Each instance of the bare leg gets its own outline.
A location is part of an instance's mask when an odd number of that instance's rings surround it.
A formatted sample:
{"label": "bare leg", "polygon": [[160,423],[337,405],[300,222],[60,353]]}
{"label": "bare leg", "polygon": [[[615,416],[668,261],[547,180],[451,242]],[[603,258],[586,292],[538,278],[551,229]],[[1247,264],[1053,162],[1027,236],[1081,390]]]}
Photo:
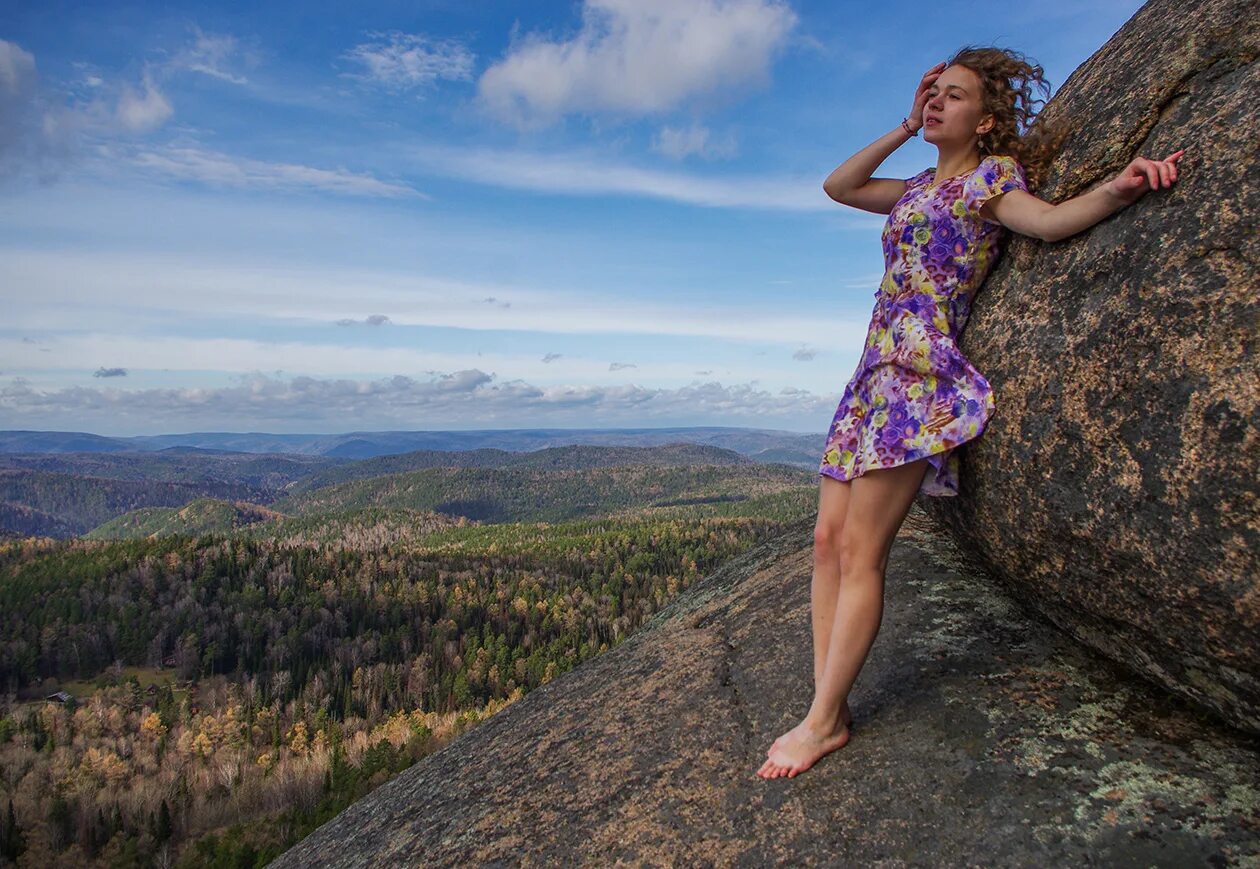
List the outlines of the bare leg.
{"label": "bare leg", "polygon": [[891,546],[928,468],[926,458],[891,468],[871,470],[851,481],[848,506],[839,542],[841,580],[826,662],[811,707],[804,720],[780,739],[757,774],[764,778],[796,775],[812,766],[820,757],[846,744],[849,729],[842,719],[841,710],[879,630],[883,612],[884,575]]}
{"label": "bare leg", "polygon": [[[814,657],[813,684],[816,693],[821,683],[829,650],[841,579],[840,558],[838,546],[849,499],[851,483],[820,474],[819,507],[814,536],[814,564],[811,588],[811,611]],[[851,724],[852,716],[846,699],[841,708],[841,719],[846,726]],[[780,741],[781,737],[767,751],[767,756]]]}
{"label": "bare leg", "polygon": [[[841,580],[841,564],[838,545],[849,501],[851,482],[821,476],[819,522],[815,527],[814,567],[811,585],[811,616],[814,645],[814,685],[816,693],[821,684],[830,647]],[[841,717],[846,725],[850,723],[851,717],[846,698],[841,709]]]}

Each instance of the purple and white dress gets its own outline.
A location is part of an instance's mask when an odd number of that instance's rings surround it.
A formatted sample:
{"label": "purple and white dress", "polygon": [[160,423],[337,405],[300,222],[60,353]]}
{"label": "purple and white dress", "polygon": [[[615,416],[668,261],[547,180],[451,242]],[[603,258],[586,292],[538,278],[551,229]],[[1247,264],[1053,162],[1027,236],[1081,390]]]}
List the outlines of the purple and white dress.
{"label": "purple and white dress", "polygon": [[846,482],[874,468],[888,468],[926,457],[930,465],[918,490],[929,497],[958,495],[958,446],[981,435],[995,408],[991,385],[960,351],[956,342],[966,323],[974,296],[999,254],[1006,228],[981,216],[978,209],[990,198],[1014,189],[1027,190],[1023,167],[1011,156],[988,155],[975,170],[936,182],[934,168],[926,169],[906,181],[906,192],[892,209],[882,234],[886,270],[878,290],[861,360],[845,390],[829,429],[819,473]]}

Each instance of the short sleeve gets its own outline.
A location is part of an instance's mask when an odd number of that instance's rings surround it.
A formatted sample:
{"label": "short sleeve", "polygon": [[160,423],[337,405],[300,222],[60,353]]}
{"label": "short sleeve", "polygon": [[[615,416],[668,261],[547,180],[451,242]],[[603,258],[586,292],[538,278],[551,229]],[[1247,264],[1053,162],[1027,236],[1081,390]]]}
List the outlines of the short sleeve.
{"label": "short sleeve", "polygon": [[963,188],[962,195],[967,213],[976,218],[992,223],[997,223],[982,217],[980,210],[984,203],[1001,194],[1017,189],[1027,191],[1024,169],[1014,158],[1007,155],[990,155],[984,159],[975,172],[967,178]]}
{"label": "short sleeve", "polygon": [[934,171],[931,167],[925,169],[913,176],[905,180],[905,185],[907,190],[921,185],[927,181]]}

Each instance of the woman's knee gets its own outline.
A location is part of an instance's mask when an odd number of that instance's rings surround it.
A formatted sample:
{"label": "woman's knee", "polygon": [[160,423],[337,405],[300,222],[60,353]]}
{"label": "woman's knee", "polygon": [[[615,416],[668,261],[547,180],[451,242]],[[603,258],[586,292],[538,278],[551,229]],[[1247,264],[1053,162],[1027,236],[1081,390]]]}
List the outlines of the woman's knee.
{"label": "woman's knee", "polygon": [[843,531],[843,520],[838,522],[832,521],[825,521],[819,520],[814,526],[814,551],[816,555],[832,559],[838,556],[840,539]]}
{"label": "woman's knee", "polygon": [[852,527],[843,529],[835,544],[835,553],[839,561],[842,573],[847,576],[854,576],[862,572],[876,572],[882,575],[885,567],[885,562],[882,544],[868,531],[864,533],[855,523]]}
{"label": "woman's knee", "polygon": [[814,536],[815,552],[833,559],[846,521],[851,481],[839,481],[827,476],[820,476],[820,490],[819,507]]}

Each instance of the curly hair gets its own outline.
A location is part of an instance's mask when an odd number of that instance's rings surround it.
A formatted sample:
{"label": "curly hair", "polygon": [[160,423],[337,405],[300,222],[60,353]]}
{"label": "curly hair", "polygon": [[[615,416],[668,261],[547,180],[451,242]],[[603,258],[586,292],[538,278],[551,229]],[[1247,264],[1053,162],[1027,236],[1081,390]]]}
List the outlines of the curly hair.
{"label": "curly hair", "polygon": [[978,146],[982,157],[992,154],[1012,155],[1023,167],[1030,191],[1040,186],[1068,131],[1066,127],[1051,124],[1039,116],[1034,119],[1034,104],[1045,105],[1045,100],[1033,100],[1033,85],[1037,85],[1044,95],[1049,96],[1050,84],[1044,79],[1044,69],[1013,50],[994,47],[964,46],[947,61],[947,66],[961,65],[975,73],[982,82],[982,112],[994,115],[994,127],[979,137]]}

